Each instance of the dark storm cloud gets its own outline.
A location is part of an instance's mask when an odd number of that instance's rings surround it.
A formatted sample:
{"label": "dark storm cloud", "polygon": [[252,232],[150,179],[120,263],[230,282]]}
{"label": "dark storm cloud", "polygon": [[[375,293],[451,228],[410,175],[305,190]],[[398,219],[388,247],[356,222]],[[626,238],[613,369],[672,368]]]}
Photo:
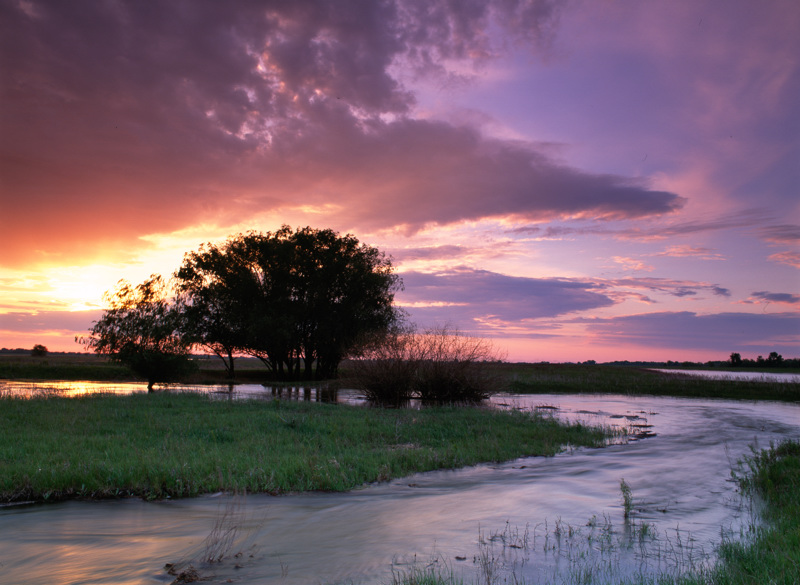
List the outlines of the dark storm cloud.
{"label": "dark storm cloud", "polygon": [[185,0],[94,2],[47,0],[0,0],[0,67],[3,77],[0,114],[0,172],[4,212],[0,218],[1,263],[9,265],[140,246],[139,235],[182,228],[201,221],[230,225],[254,214],[289,205],[338,205],[338,221],[349,226],[418,228],[428,224],[511,215],[530,220],[567,216],[627,218],[672,212],[684,203],[680,197],[625,177],[590,174],[556,164],[532,144],[488,139],[472,128],[413,118],[414,97],[393,72],[399,67],[423,76],[440,73],[443,59],[486,60],[504,48],[492,43],[490,29],[501,26],[506,42],[545,46],[557,25],[560,2],[542,0],[453,3],[422,0],[299,0],[291,2]]}
{"label": "dark storm cloud", "polygon": [[483,270],[462,268],[443,272],[430,273],[406,272],[402,274],[405,290],[396,295],[401,305],[412,305],[409,311],[418,321],[428,324],[435,322],[452,322],[468,330],[475,325],[476,320],[485,319],[507,322],[556,316],[578,311],[609,306],[614,303],[610,298],[595,290],[599,288],[596,284],[564,279],[540,279],[508,276]]}
{"label": "dark storm cloud", "polygon": [[[707,350],[719,350],[726,347],[730,351],[745,351],[762,353],[775,350],[785,354],[796,355],[800,346],[800,314],[792,313],[759,314],[739,313],[725,313],[701,315],[691,312],[663,312],[587,321],[587,329],[599,342],[611,344],[621,343],[655,347]],[[721,355],[720,360],[728,356]]]}

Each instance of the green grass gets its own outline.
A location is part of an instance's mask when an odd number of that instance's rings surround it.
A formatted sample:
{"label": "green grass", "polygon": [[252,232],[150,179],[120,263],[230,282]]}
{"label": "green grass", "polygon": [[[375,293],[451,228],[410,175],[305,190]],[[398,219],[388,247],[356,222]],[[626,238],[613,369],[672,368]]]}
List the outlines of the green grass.
{"label": "green grass", "polygon": [[35,357],[27,355],[6,355],[0,356],[0,379],[53,380],[130,381],[136,379],[132,372],[126,367],[110,361],[106,358],[90,354],[76,354],[53,354],[43,357]]}
{"label": "green grass", "polygon": [[0,502],[53,500],[78,497],[95,498],[134,495],[150,498],[189,496],[222,490],[276,493],[309,490],[348,490],[366,483],[404,476],[414,472],[466,466],[482,462],[500,461],[528,455],[555,455],[566,446],[601,445],[605,432],[582,425],[568,425],[532,414],[496,411],[492,409],[447,407],[418,410],[394,410],[300,402],[260,401],[214,401],[203,395],[184,393],[157,393],[122,396],[90,395],[74,398],[0,399]]}
{"label": "green grass", "polygon": [[668,374],[632,367],[604,365],[538,364],[505,364],[499,367],[506,377],[509,391],[519,393],[590,393],[636,395],[649,395],[756,400],[775,400],[793,402],[800,402],[800,384],[781,382],[709,380],[674,374]]}

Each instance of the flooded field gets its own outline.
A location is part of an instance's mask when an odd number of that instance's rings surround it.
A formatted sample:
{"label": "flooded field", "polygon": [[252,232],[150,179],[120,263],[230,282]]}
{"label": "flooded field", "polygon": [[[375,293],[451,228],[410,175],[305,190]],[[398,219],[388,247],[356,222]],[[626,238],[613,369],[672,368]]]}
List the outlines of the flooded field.
{"label": "flooded field", "polygon": [[671,374],[677,374],[707,379],[741,381],[760,381],[767,382],[800,383],[800,375],[791,373],[773,372],[758,372],[742,371],[738,372],[705,370],[686,370],[664,369],[654,369],[654,371]]}
{"label": "flooded field", "polygon": [[[679,572],[713,560],[714,547],[723,537],[740,538],[753,520],[751,507],[740,499],[730,471],[752,445],[767,446],[770,441],[800,436],[800,406],[785,403],[584,395],[507,395],[494,398],[501,408],[538,409],[566,419],[619,426],[629,431],[629,438],[606,448],[568,452],[552,458],[529,458],[456,470],[420,474],[345,493],[311,493],[277,497],[216,495],[187,500],[147,502],[136,499],[100,502],[71,502],[0,509],[0,565],[4,583],[100,584],[169,583],[190,566],[212,583],[391,583],[393,575],[433,566],[462,575],[469,584],[489,570],[500,582],[526,579],[526,583],[575,582],[588,572],[598,577]],[[621,480],[630,488],[630,516],[626,519]]]}

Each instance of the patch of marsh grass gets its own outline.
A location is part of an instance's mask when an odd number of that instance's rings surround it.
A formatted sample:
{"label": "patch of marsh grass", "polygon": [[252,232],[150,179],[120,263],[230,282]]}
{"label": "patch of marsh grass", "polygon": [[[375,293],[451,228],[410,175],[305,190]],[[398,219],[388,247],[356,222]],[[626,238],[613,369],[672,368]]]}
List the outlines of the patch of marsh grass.
{"label": "patch of marsh grass", "polygon": [[199,393],[167,393],[119,395],[87,395],[73,398],[41,397],[25,400],[0,397],[0,502],[54,500],[81,497],[95,498],[133,495],[151,498],[191,496],[223,490],[272,493],[313,490],[341,491],[418,472],[506,460],[529,455],[551,456],[568,447],[603,445],[609,432],[580,424],[569,425],[541,415],[470,407],[441,407],[418,410],[388,409],[289,401],[214,401]]}
{"label": "patch of marsh grass", "polygon": [[518,393],[583,393],[672,396],[708,398],[762,400],[776,400],[800,403],[800,384],[785,382],[704,379],[677,374],[669,374],[641,368],[605,365],[571,364],[510,364],[499,366],[506,377],[508,391]]}

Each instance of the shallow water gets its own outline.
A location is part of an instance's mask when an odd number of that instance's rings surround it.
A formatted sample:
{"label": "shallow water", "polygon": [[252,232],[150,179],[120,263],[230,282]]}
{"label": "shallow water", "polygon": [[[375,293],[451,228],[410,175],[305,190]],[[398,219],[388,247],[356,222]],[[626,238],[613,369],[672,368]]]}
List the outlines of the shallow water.
{"label": "shallow water", "polygon": [[[603,575],[607,568],[617,575],[680,570],[709,558],[724,532],[737,537],[752,519],[730,480],[731,465],[755,443],[763,447],[784,437],[800,437],[800,406],[786,403],[585,395],[498,396],[495,401],[511,408],[540,408],[561,417],[602,424],[633,425],[632,432],[648,431],[652,436],[602,448],[569,452],[550,458],[525,458],[503,463],[416,475],[343,494],[318,493],[283,496],[221,496],[149,503],[134,499],[105,502],[73,502],[0,509],[0,569],[4,583],[100,584],[169,583],[173,578],[164,571],[165,563],[191,564],[215,582],[264,583],[391,583],[392,571],[407,571],[412,564],[446,567],[464,575],[469,583],[477,573],[481,559],[501,574],[511,572],[530,583],[569,576],[577,567]],[[205,566],[200,559],[208,549],[204,541],[216,526],[219,533],[238,525],[234,544],[223,562]],[[631,487],[634,500],[634,521],[624,522],[620,484],[622,477]],[[642,522],[656,539],[640,535]]]}
{"label": "shallow water", "polygon": [[745,381],[752,381],[792,383],[796,384],[800,382],[800,375],[791,373],[779,372],[762,372],[742,371],[736,372],[708,370],[686,370],[664,369],[654,369],[652,370],[664,373],[685,375],[691,377],[695,377],[718,380]]}
{"label": "shallow water", "polygon": [[[200,385],[170,384],[154,386],[156,391],[207,393],[218,399],[264,399],[283,398],[301,400],[330,402],[338,400],[338,391],[335,385],[304,386],[253,384],[210,384]],[[0,380],[0,395],[5,394],[16,397],[29,397],[39,395],[49,395],[69,397],[77,397],[82,395],[99,393],[112,394],[135,394],[148,392],[146,383],[140,382],[57,381],[36,382]]]}

